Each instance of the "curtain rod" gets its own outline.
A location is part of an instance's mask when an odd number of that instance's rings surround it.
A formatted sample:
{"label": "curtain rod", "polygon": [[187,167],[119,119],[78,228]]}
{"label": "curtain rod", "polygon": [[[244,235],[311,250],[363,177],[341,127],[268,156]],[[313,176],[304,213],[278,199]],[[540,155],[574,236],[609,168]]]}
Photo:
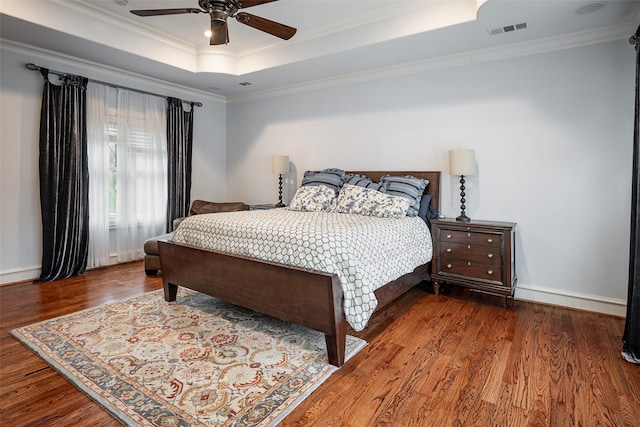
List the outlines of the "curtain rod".
{"label": "curtain rod", "polygon": [[[166,96],[155,93],[132,88],[120,85],[110,83],[93,79],[88,79],[88,80],[96,83],[100,83],[111,87],[129,90],[141,93],[155,96],[166,97]],[[44,67],[41,67],[32,63],[26,63],[26,68],[33,71],[39,71]],[[69,74],[63,72],[49,69],[49,73],[62,77]],[[179,100],[185,103],[192,104],[198,107],[202,107],[204,105],[200,102],[181,100],[183,99]]]}

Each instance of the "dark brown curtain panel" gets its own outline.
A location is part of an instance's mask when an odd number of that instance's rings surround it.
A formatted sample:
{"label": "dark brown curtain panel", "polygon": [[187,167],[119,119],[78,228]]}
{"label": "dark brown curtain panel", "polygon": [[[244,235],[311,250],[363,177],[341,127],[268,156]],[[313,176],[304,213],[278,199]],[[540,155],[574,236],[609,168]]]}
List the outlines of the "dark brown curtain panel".
{"label": "dark brown curtain panel", "polygon": [[42,244],[43,248],[41,277],[35,282],[51,281],[84,273],[87,264],[88,248],[88,178],[86,108],[86,94],[87,78],[67,74],[61,78],[61,86],[50,83],[47,69],[41,69],[44,82],[40,122],[39,161],[40,194],[42,218]]}
{"label": "dark brown curtain panel", "polygon": [[167,232],[172,231],[174,219],[188,215],[190,202],[192,159],[194,108],[193,102],[189,111],[184,110],[182,100],[175,98],[167,98],[168,103],[167,112],[167,148],[168,170],[167,219],[166,228]]}
{"label": "dark brown curtain panel", "polygon": [[640,55],[640,26],[630,40],[631,44],[635,45],[636,55],[635,103],[635,114],[633,144],[632,208],[631,219],[630,260],[627,306],[625,330],[624,329],[622,355],[624,359],[632,363],[640,364],[640,261],[638,257],[640,253],[640,213],[638,209],[638,204],[640,200],[640,173],[639,169],[640,157]]}

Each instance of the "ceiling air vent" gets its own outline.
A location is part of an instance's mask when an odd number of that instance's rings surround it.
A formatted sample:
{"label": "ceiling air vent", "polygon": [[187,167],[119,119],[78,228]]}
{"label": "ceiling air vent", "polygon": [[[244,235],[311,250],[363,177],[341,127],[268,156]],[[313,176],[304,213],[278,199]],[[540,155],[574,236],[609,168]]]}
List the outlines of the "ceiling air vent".
{"label": "ceiling air vent", "polygon": [[487,30],[490,36],[492,36],[500,34],[514,31],[518,30],[522,30],[527,28],[527,24],[525,23],[518,23],[520,24],[509,25],[492,29]]}

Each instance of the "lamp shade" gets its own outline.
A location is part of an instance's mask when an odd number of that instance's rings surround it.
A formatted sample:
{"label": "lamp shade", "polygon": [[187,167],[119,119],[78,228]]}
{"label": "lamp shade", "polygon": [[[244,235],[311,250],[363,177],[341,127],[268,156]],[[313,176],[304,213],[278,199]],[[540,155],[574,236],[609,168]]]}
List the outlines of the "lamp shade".
{"label": "lamp shade", "polygon": [[285,174],[289,173],[289,156],[275,155],[272,158],[272,173],[277,174]]}
{"label": "lamp shade", "polygon": [[475,160],[475,150],[471,149],[458,149],[449,151],[449,171],[451,175],[475,175],[477,172]]}

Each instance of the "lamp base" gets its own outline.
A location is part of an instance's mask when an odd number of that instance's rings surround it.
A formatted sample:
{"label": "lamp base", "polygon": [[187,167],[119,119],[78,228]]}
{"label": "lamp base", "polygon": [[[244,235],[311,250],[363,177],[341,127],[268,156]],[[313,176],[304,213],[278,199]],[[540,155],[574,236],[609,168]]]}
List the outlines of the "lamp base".
{"label": "lamp base", "polygon": [[456,221],[469,222],[472,220],[468,217],[463,213],[464,214],[462,214],[456,218]]}
{"label": "lamp base", "polygon": [[470,222],[471,220],[470,218],[465,215],[465,202],[466,202],[465,198],[465,194],[464,190],[465,190],[464,182],[465,184],[464,175],[461,175],[460,182],[460,186],[461,208],[461,215],[456,218],[456,221],[466,222]]}
{"label": "lamp base", "polygon": [[282,180],[283,182],[282,174],[279,174],[279,202],[274,206],[277,208],[285,207],[285,204],[283,203],[282,190]]}

